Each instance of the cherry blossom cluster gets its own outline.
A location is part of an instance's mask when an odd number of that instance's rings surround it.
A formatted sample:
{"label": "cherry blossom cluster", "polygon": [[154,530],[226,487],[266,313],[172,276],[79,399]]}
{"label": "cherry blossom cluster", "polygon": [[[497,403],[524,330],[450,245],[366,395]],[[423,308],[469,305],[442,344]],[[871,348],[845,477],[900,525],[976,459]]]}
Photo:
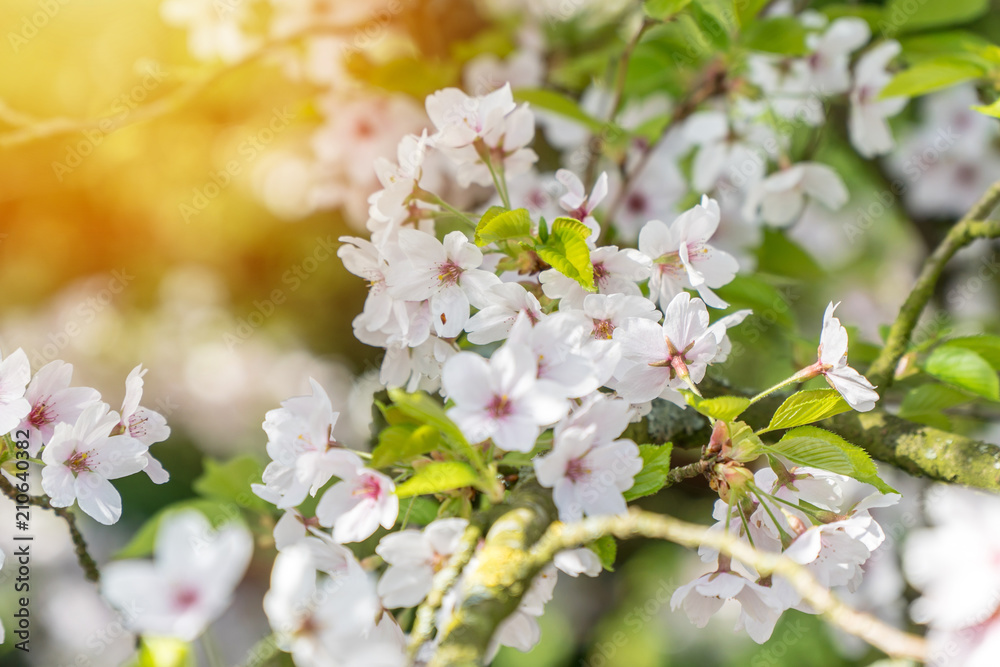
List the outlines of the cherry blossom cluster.
{"label": "cherry blossom cluster", "polygon": [[[720,205],[707,196],[671,221],[649,220],[639,231],[637,249],[600,244],[604,229],[592,213],[607,191],[607,176],[598,178],[590,194],[568,169],[556,174],[564,189],[555,218],[534,217],[507,185],[507,178],[531,169],[534,119],[526,105],[517,105],[507,85],[478,98],[450,88],[427,98],[434,131],[407,136],[399,144],[397,161],[375,163],[382,189],[370,197],[369,239],[345,236],[339,254],[348,269],[368,282],[368,297],[353,326],[359,340],[386,349],[379,380],[388,389],[439,394],[445,403],[443,413],[489,467],[506,460],[551,493],[561,521],[626,513],[626,495],[645,464],[638,445],[622,434],[661,398],[685,407],[694,399],[710,365],[726,360],[732,348],[726,332],[750,314],[742,310],[712,320],[709,309],[729,306],[715,291],[735,278],[738,261],[710,243],[720,224]],[[400,506],[401,479],[420,477],[420,460],[404,466],[373,465],[375,456],[344,447],[332,435],[338,416],[322,386],[312,380],[312,394],[289,399],[265,417],[269,462],[254,492],[284,512],[273,532],[279,555],[265,609],[282,646],[301,665],[320,665],[332,655],[350,656],[349,664],[403,664],[407,639],[390,610],[419,606],[431,590],[435,576],[462,547],[468,516],[444,505],[422,530],[411,528]],[[707,454],[714,462],[709,478],[722,497],[716,512],[719,523],[762,549],[781,551],[810,568],[826,585],[858,585],[862,564],[885,537],[865,509],[895,500],[845,476],[781,463],[754,473],[743,465],[763,454],[761,448],[735,446],[727,431],[742,422],[718,420]],[[762,579],[742,565],[721,559],[717,572],[698,579],[677,595],[700,624],[728,598],[753,595],[754,620],[743,622],[753,639],[766,639],[782,609],[805,607],[785,582]],[[535,580],[516,612],[499,627],[492,643],[527,650],[538,640],[538,617],[555,584],[556,572],[596,575],[603,569],[595,551],[584,548],[561,553]],[[847,335],[829,304],[815,362],[768,392],[822,375],[853,409],[871,410],[879,396],[869,382],[847,364]],[[477,213],[462,211],[433,191],[422,167],[433,154],[442,155],[466,175],[462,184],[494,184],[499,203]],[[343,545],[364,542],[383,529],[374,556],[361,561]],[[449,590],[438,613],[442,622],[459,601],[460,582]],[[450,455],[424,449],[424,466]],[[349,624],[331,619],[346,608],[353,609]],[[466,572],[475,569],[477,545],[472,545]]]}
{"label": "cherry blossom cluster", "polygon": [[[759,550],[779,552],[803,566],[824,586],[856,591],[862,580],[864,564],[885,539],[885,533],[867,510],[891,505],[899,501],[899,494],[883,494],[870,485],[826,471],[801,467],[785,467],[780,461],[772,460],[772,466],[751,474],[744,468],[732,468],[723,473],[728,500],[718,500],[713,515],[717,522],[712,530],[729,531]],[[742,609],[735,629],[744,631],[759,644],[768,640],[781,613],[787,609],[816,613],[787,581],[778,575],[763,578],[750,566],[719,554],[713,549],[702,547],[699,551],[704,562],[717,562],[716,569],[677,589],[671,599],[672,608],[683,608],[693,623],[702,628],[727,600],[736,600]]]}
{"label": "cherry blossom cluster", "polygon": [[149,450],[150,446],[168,439],[170,430],[163,415],[140,405],[146,369],[136,366],[126,378],[124,399],[120,411],[112,410],[95,388],[71,386],[73,366],[60,360],[50,362],[32,374],[27,356],[20,347],[0,362],[0,432],[4,435],[0,449],[0,464],[19,492],[27,493],[34,488],[29,482],[29,462],[41,466],[41,488],[53,507],[68,507],[78,503],[81,510],[102,524],[115,524],[122,515],[121,497],[110,481],[144,471],[155,484],[168,482],[169,475]]}

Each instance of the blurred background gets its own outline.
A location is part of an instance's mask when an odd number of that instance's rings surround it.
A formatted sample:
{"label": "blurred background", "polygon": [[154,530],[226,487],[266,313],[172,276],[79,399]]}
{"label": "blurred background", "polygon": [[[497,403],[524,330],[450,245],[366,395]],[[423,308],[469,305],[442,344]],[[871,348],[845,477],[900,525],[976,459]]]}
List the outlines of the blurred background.
{"label": "blurred background", "polygon": [[[366,446],[372,379],[382,351],[357,342],[350,327],[367,294],[363,281],[347,273],[335,255],[338,236],[364,233],[368,195],[379,187],[372,168],[374,157],[394,158],[398,138],[428,126],[422,103],[427,93],[454,84],[479,93],[484,82],[511,80],[516,90],[550,85],[577,96],[608,85],[614,59],[634,25],[621,19],[627,3],[392,0],[388,3],[306,0],[3,0],[0,11],[0,295],[0,346],[5,354],[22,346],[35,369],[56,358],[74,363],[74,384],[95,386],[114,407],[124,396],[124,377],[139,362],[148,368],[144,404],[166,415],[174,435],[153,449],[173,478],[159,487],[140,474],[117,482],[126,507],[121,523],[110,529],[80,519],[99,561],[111,558],[158,508],[194,495],[192,484],[203,472],[203,457],[264,456],[263,414],[289,396],[308,392],[308,377],[319,379],[341,412],[338,437],[358,447]],[[979,154],[936,158],[916,195],[875,208],[885,182],[929,141],[921,133],[948,115],[966,112],[971,88],[910,109],[894,122],[900,150],[881,163],[865,162],[830,135],[821,141],[822,160],[837,167],[852,193],[851,205],[838,213],[811,209],[788,235],[724,225],[720,233],[748,269],[759,268],[768,279],[748,279],[724,295],[737,306],[766,307],[733,336],[737,351],[725,376],[762,387],[814,353],[824,304],[843,299],[839,316],[860,331],[851,356],[862,367],[905,296],[923,253],[1000,172],[995,121],[976,115]],[[616,575],[587,581],[563,577],[542,620],[542,642],[528,655],[504,648],[496,665],[836,667],[871,663],[869,650],[832,632],[814,617],[789,611],[764,647],[730,631],[737,614],[720,614],[701,632],[666,604],[674,589],[704,571],[695,556],[671,545],[630,543],[620,549]],[[12,650],[10,638],[0,649],[3,667],[117,665],[130,656],[135,640],[82,576],[62,521],[37,510],[31,655]],[[939,329],[996,332],[996,271],[973,286],[969,281],[996,257],[988,246],[973,246],[954,263],[938,297]],[[263,543],[235,604],[213,630],[227,660],[234,665],[268,629],[259,603],[267,585],[272,555]],[[905,624],[906,591],[891,543],[871,563],[881,571],[853,602]],[[648,507],[706,523],[714,496],[695,482],[657,496]],[[637,107],[670,97],[669,62],[645,53],[634,79]],[[559,167],[558,119],[540,113],[540,172]],[[891,539],[923,521],[918,501],[879,517]],[[0,498],[0,547],[11,554],[12,505]],[[683,189],[654,216],[669,220],[693,196]],[[304,29],[333,22],[359,28],[301,39]],[[1000,37],[1000,15],[993,11],[970,29]],[[0,587],[0,611],[13,610],[11,586]],[[888,481],[901,489],[918,489],[918,482],[896,476]],[[472,208],[488,199],[475,191],[461,195]],[[612,47],[585,55],[594,39]],[[844,229],[861,224],[856,242]]]}

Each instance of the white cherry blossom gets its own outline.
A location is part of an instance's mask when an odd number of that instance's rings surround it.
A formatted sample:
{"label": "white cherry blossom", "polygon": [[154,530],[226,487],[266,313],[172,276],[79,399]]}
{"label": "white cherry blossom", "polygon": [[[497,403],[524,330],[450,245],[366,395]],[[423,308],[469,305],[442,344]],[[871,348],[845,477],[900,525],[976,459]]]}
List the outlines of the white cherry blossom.
{"label": "white cherry blossom", "polygon": [[32,405],[25,397],[26,389],[31,379],[30,364],[26,355],[22,349],[18,348],[0,362],[0,433],[6,434],[15,429],[22,420],[27,417],[32,409]]}
{"label": "white cherry blossom", "polygon": [[457,337],[470,317],[470,306],[483,307],[488,304],[485,297],[486,289],[500,282],[496,275],[478,268],[483,262],[482,252],[459,230],[446,235],[443,243],[431,235],[417,230],[401,229],[398,234],[398,245],[406,260],[392,263],[388,275],[389,293],[396,298],[411,301],[429,300],[433,326],[439,336],[447,338]]}
{"label": "white cherry blossom", "polygon": [[382,538],[375,552],[389,564],[378,583],[377,592],[386,608],[413,607],[419,604],[431,589],[434,574],[442,568],[457,548],[468,521],[461,518],[447,518],[431,522],[422,531],[410,529],[390,534]]}
{"label": "white cherry blossom", "polygon": [[445,364],[442,378],[444,391],[456,404],[447,412],[471,443],[477,443],[490,439],[501,449],[527,452],[532,449],[542,427],[553,423],[565,414],[567,407],[565,399],[546,390],[546,385],[539,382],[535,355],[528,347],[508,343],[495,352],[489,360],[471,352],[460,352]]}
{"label": "white cherry blossom", "polygon": [[193,641],[230,606],[234,592],[249,564],[253,550],[253,540],[248,530],[240,524],[228,524],[215,531],[204,515],[194,510],[185,510],[167,515],[161,523],[157,534],[153,560],[128,560],[112,562],[102,568],[101,592],[114,606],[138,612],[124,617],[132,629],[140,633],[177,638],[186,641]]}
{"label": "white cherry blossom", "polygon": [[708,243],[718,227],[720,219],[720,210],[717,202],[705,196],[699,204],[681,214],[670,226],[658,220],[650,220],[639,233],[639,250],[653,261],[650,283],[650,295],[664,308],[683,289],[695,289],[707,305],[716,308],[726,307],[726,303],[711,290],[729,284],[740,267],[732,256],[715,248]]}
{"label": "white cherry blossom", "polygon": [[72,365],[57,359],[42,367],[31,380],[24,395],[30,406],[30,411],[17,428],[28,432],[28,454],[36,458],[43,445],[51,439],[56,425],[61,422],[74,423],[85,408],[100,401],[100,395],[97,390],[87,387],[70,387],[73,369]]}
{"label": "white cherry blossom", "polygon": [[118,521],[122,512],[121,496],[109,480],[115,479],[139,472],[147,465],[146,455],[148,447],[128,434],[110,435],[119,422],[118,413],[111,412],[107,404],[99,402],[86,408],[74,424],[60,423],[55,427],[53,436],[42,452],[42,487],[54,507],[68,507],[76,501],[83,511],[102,524],[111,525]]}
{"label": "white cherry blossom", "polygon": [[848,127],[852,145],[863,157],[871,157],[887,153],[894,147],[894,141],[886,119],[899,113],[906,105],[908,98],[899,96],[880,99],[881,90],[890,82],[892,75],[886,71],[887,64],[901,51],[900,43],[888,40],[866,52],[858,61],[854,69],[855,81],[850,94],[851,104]]}
{"label": "white cherry blossom", "polygon": [[802,162],[772,174],[752,189],[744,205],[743,214],[746,219],[755,220],[759,217],[766,223],[776,226],[786,226],[796,221],[805,209],[807,197],[821,203],[829,209],[838,210],[848,201],[849,193],[838,173],[827,165],[811,162]]}

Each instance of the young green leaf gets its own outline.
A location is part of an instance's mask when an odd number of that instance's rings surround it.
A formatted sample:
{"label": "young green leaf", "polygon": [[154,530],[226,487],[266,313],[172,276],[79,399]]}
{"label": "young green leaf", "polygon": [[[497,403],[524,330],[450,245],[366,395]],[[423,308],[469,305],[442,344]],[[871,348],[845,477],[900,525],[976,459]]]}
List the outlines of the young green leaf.
{"label": "young green leaf", "polygon": [[929,28],[963,24],[987,12],[989,8],[989,0],[923,0],[916,2],[912,0],[889,0],[884,9],[881,23],[883,36],[891,38],[894,34],[913,32]]}
{"label": "young green leaf", "polygon": [[742,34],[743,45],[750,50],[786,55],[799,56],[807,54],[806,38],[806,31],[802,23],[797,18],[790,16],[779,16],[765,19],[752,23]]}
{"label": "young green leaf", "polygon": [[763,446],[766,452],[779,455],[797,465],[816,468],[851,477],[859,481],[873,485],[882,493],[895,493],[895,490],[878,477],[877,468],[867,452],[837,435],[819,428],[810,426],[801,426],[788,431],[776,444]]}
{"label": "young green leaf", "polygon": [[614,564],[617,554],[617,543],[614,537],[610,535],[606,535],[587,545],[598,557],[604,569],[613,572],[614,570]]}
{"label": "young green leaf", "polygon": [[953,57],[938,57],[917,63],[895,75],[893,79],[883,88],[879,98],[887,98],[897,96],[914,97],[974,79],[978,79],[987,71],[981,66],[964,59]]}
{"label": "young green leaf", "polygon": [[437,449],[440,443],[440,435],[437,429],[429,425],[426,424],[414,427],[408,425],[392,426],[384,429],[379,435],[379,441],[372,453],[371,468],[381,468],[394,463],[405,463],[421,455]]}
{"label": "young green leaf", "polygon": [[539,257],[561,273],[574,280],[589,291],[595,291],[593,267],[590,257],[590,249],[585,241],[591,233],[590,229],[575,219],[560,217],[552,222],[547,243],[536,245],[535,250]]}
{"label": "young green leaf", "polygon": [[1000,370],[1000,336],[986,334],[982,335],[968,336],[950,339],[943,343],[941,347],[957,347],[969,350],[977,354],[991,364],[994,369]]}
{"label": "young green leaf", "polygon": [[435,520],[438,514],[439,504],[430,498],[416,496],[400,501],[398,517],[396,524],[398,527],[415,525],[424,526]]}
{"label": "young green leaf", "polygon": [[900,408],[899,416],[909,419],[914,416],[939,412],[972,400],[974,397],[952,386],[932,382],[921,385],[909,391],[904,398]]}
{"label": "young green leaf", "polygon": [[850,407],[837,391],[833,389],[817,389],[800,391],[788,397],[776,411],[769,424],[762,432],[766,432],[814,423],[838,414],[849,411]]}
{"label": "young green leaf", "polygon": [[124,667],[196,667],[195,655],[191,644],[179,639],[167,637],[144,636],[141,640],[138,652],[132,660],[126,663]]}
{"label": "young green leaf", "polygon": [[467,487],[478,487],[479,477],[474,469],[464,462],[451,461],[449,462],[436,462],[430,463],[418,469],[413,476],[397,486],[396,495],[400,498],[408,498],[414,496],[440,493],[455,489]]}
{"label": "young green leaf", "polygon": [[942,345],[936,348],[923,364],[923,371],[942,381],[994,401],[1000,400],[1000,380],[995,369],[982,357],[971,350],[962,347]]}
{"label": "young green leaf", "polygon": [[692,0],[645,0],[643,7],[647,15],[653,18],[665,21],[672,18],[690,4]]}
{"label": "young green leaf", "polygon": [[686,396],[688,404],[701,414],[726,422],[732,421],[750,406],[749,398],[734,396],[724,396],[712,398],[703,398],[689,392]]}
{"label": "young green leaf", "polygon": [[640,455],[643,461],[643,469],[635,476],[633,486],[623,494],[627,502],[635,499],[654,494],[664,487],[667,474],[670,468],[670,456],[672,448],[672,442],[661,445],[645,444],[639,445]]}
{"label": "young green leaf", "polygon": [[531,236],[531,219],[527,209],[521,208],[513,210],[508,210],[495,206],[487,210],[480,219],[475,232],[475,242],[477,246],[484,246],[493,242],[521,238],[527,238]]}

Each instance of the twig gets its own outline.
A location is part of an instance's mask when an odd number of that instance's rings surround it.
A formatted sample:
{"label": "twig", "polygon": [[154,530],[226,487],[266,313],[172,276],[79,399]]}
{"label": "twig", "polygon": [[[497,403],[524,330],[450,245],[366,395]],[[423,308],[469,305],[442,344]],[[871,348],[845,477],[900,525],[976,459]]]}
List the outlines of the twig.
{"label": "twig", "polygon": [[609,534],[622,539],[641,537],[667,540],[687,547],[709,546],[752,567],[764,576],[774,574],[784,577],[811,606],[831,623],[845,631],[864,640],[892,657],[924,660],[927,652],[926,641],[921,637],[904,632],[873,617],[850,608],[817,581],[807,569],[782,555],[758,550],[727,533],[657,514],[635,510],[626,515],[590,518],[571,524],[554,522],[530,552],[535,566],[539,567],[551,561],[559,551],[579,547]]}
{"label": "twig", "polygon": [[358,25],[316,24],[266,42],[242,58],[199,78],[184,84],[153,102],[136,108],[126,115],[119,117],[108,116],[86,119],[78,119],[61,117],[39,120],[12,109],[0,100],[0,117],[19,129],[0,135],[0,147],[11,147],[39,140],[87,130],[100,129],[102,133],[108,134],[124,127],[157,118],[178,109],[205,91],[222,78],[260,59],[278,49],[315,34],[332,34],[348,32]]}
{"label": "twig", "polygon": [[662,129],[657,139],[648,146],[640,156],[633,167],[625,176],[621,186],[614,199],[608,208],[606,216],[607,220],[613,223],[616,214],[624,202],[630,187],[646,166],[660,144],[664,141],[670,130],[693,113],[702,103],[721,89],[722,85],[721,76],[725,71],[717,61],[713,61],[706,66],[701,75],[701,84],[694,89],[687,97],[680,101],[674,112]]}
{"label": "twig", "polygon": [[434,626],[434,618],[443,601],[444,597],[453,586],[472,557],[482,533],[480,526],[470,524],[466,529],[455,552],[451,556],[445,566],[434,576],[431,590],[416,612],[416,619],[411,633],[408,651],[412,660],[417,656],[421,647],[430,639]]}
{"label": "twig", "polygon": [[711,466],[714,462],[714,459],[703,459],[684,466],[673,468],[667,473],[666,480],[666,486],[670,486],[683,480],[703,475]]}
{"label": "twig", "polygon": [[[88,551],[86,542],[76,523],[76,516],[66,507],[54,507],[47,496],[34,496],[28,495],[28,504],[50,510],[65,521],[69,529],[78,561],[87,579],[95,583],[100,581],[100,572],[96,562]],[[17,497],[21,495],[11,482],[0,474],[0,490],[13,501],[17,502]]]}
{"label": "twig", "polygon": [[[619,59],[615,79],[615,88],[607,120],[609,126],[616,121],[621,110],[623,101],[625,84],[630,60],[635,48],[647,30],[660,22],[649,17],[644,17],[639,29],[627,43]],[[589,148],[590,155],[584,173],[585,190],[589,191],[593,187],[596,176],[596,170],[598,162],[602,154],[601,146],[602,142],[600,137],[592,136]]]}
{"label": "twig", "polygon": [[956,252],[974,240],[1000,237],[1000,221],[984,221],[979,219],[990,212],[1000,200],[1000,182],[997,182],[983,197],[949,232],[941,243],[927,259],[909,295],[904,302],[888,334],[885,345],[867,372],[867,376],[874,385],[885,388],[892,383],[895,367],[905,353],[918,319],[933,293],[944,267]]}

